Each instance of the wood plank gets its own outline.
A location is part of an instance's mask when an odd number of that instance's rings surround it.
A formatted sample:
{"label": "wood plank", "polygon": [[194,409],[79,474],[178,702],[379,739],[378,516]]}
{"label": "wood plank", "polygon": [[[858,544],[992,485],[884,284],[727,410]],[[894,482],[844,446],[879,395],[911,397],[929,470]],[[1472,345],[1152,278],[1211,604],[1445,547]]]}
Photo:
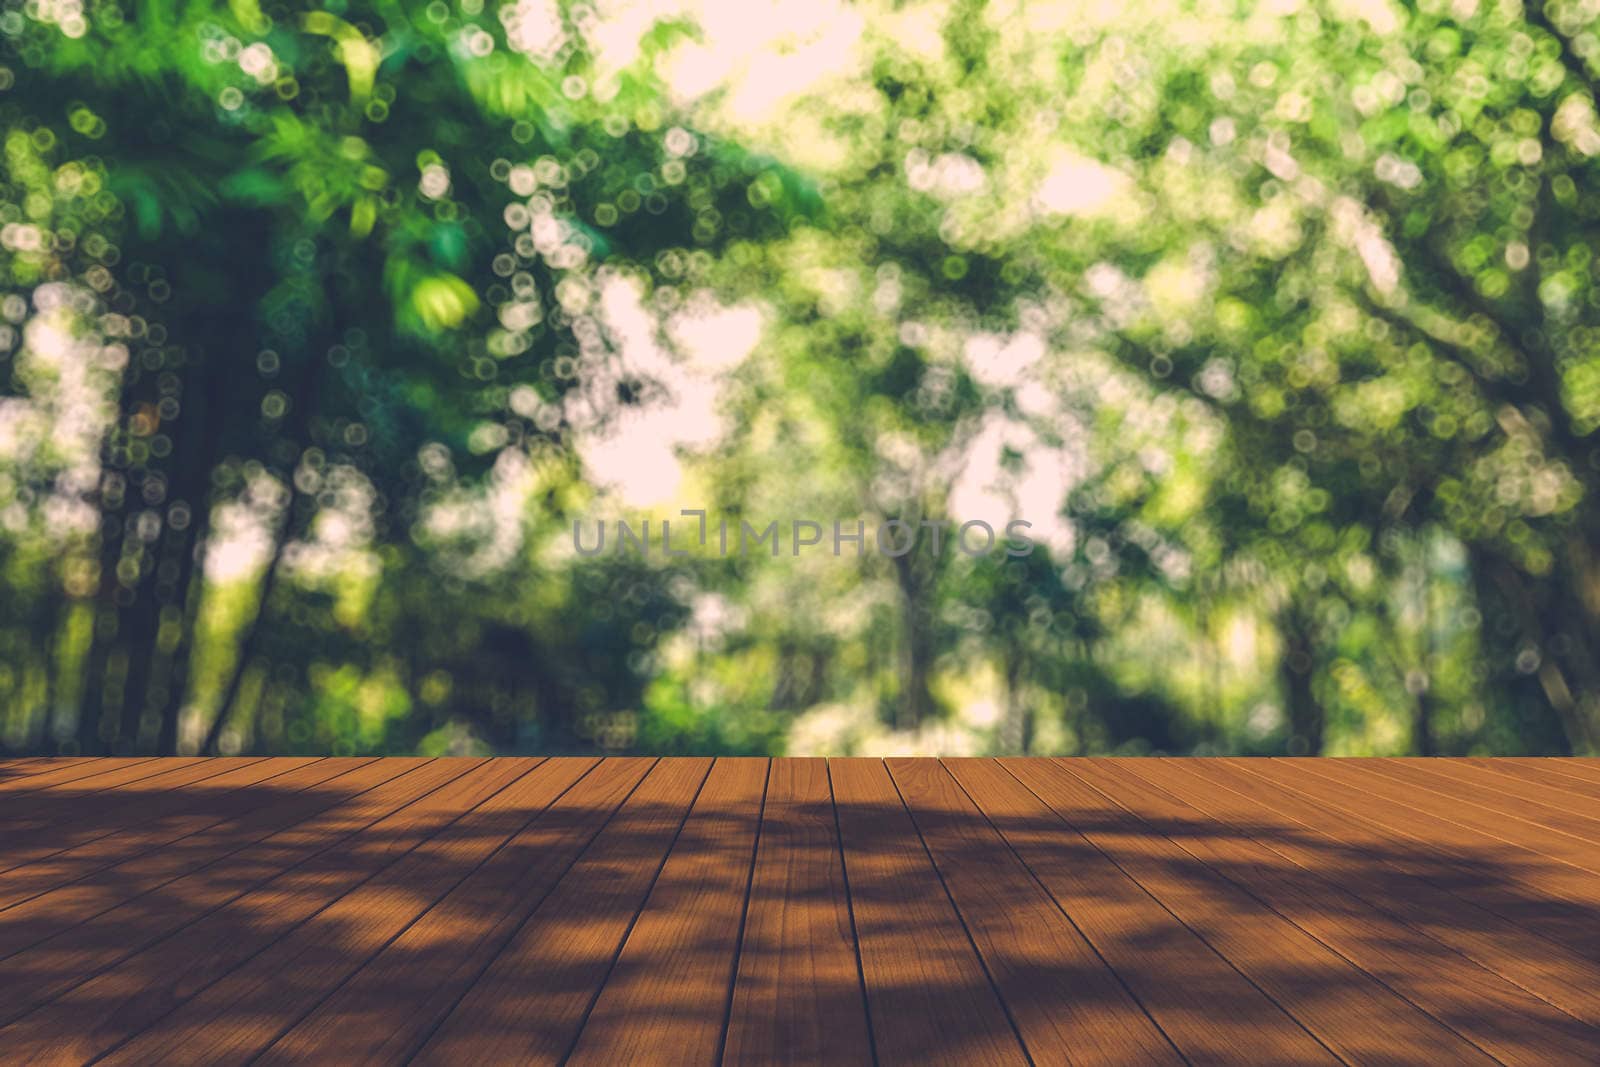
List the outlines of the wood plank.
{"label": "wood plank", "polygon": [[[27,788],[4,793],[8,816],[7,829],[20,833],[39,828],[39,816],[60,810],[69,799],[98,799],[111,790],[128,787],[141,780],[165,774],[200,761],[197,756],[181,762],[152,759],[107,759],[102,766],[73,767],[58,773],[65,776],[65,780],[55,782],[56,774],[42,774],[24,779]],[[81,817],[85,810],[80,807],[74,814]]]}
{"label": "wood plank", "polygon": [[[9,818],[0,830],[0,871],[45,854],[32,852],[29,847],[42,841],[63,849],[136,824],[145,819],[197,803],[188,795],[188,787],[270,761],[262,757],[230,757],[177,763],[118,789],[115,799],[103,795],[104,791],[77,791],[66,785],[6,801]],[[300,757],[302,762],[319,757]]]}
{"label": "wood plank", "polygon": [[[195,758],[106,761],[112,765],[89,778],[47,787],[19,796],[5,796],[6,820],[0,826],[0,865],[11,867],[63,847],[90,840],[112,830],[138,824],[141,810],[154,802],[172,804],[172,789],[233,769],[260,761],[260,757],[234,757],[228,767],[211,767],[211,761]],[[177,804],[191,803],[180,792]]]}
{"label": "wood plank", "polygon": [[[192,782],[151,799],[148,805],[130,804],[122,815],[105,823],[100,832],[90,831],[63,835],[59,842],[48,841],[14,850],[8,848],[0,857],[0,911],[131,857],[170,844],[215,825],[226,816],[219,813],[231,791],[258,786],[320,760],[315,757],[247,761],[231,768],[219,768],[215,775],[203,780],[203,789]],[[105,800],[99,802],[106,807],[122,807]]]}
{"label": "wood plank", "polygon": [[1590,1063],[1600,1037],[1600,783],[1589,764],[1558,760],[956,760],[723,761],[95,760],[0,774],[0,786],[36,778],[53,784],[0,794],[11,853],[0,852],[0,1044],[16,1062],[636,1062],[1141,1062],[1417,1062]]}
{"label": "wood plank", "polygon": [[1591,842],[1560,830],[1548,828],[1532,820],[1474,802],[1466,796],[1437,791],[1426,777],[1418,780],[1414,774],[1363,767],[1350,760],[1326,760],[1313,766],[1299,760],[1282,760],[1292,772],[1303,772],[1354,786],[1383,801],[1396,803],[1451,821],[1501,843],[1518,847],[1594,874],[1600,874],[1600,850]]}
{"label": "wood plank", "polygon": [[1394,913],[1580,1020],[1600,1020],[1600,962],[1565,944],[1529,931],[1485,906],[1474,888],[1494,879],[1487,864],[1469,868],[1444,852],[1420,847],[1420,842],[1391,834],[1365,818],[1319,802],[1217,760],[1164,760],[1160,782],[1176,792],[1167,777],[1191,777],[1206,790],[1188,801],[1208,811],[1200,796],[1245,817],[1280,829],[1273,836],[1274,846],[1292,856],[1304,851],[1344,861],[1324,863],[1348,877],[1352,889],[1380,909]]}
{"label": "wood plank", "polygon": [[706,758],[681,758],[659,763],[418,1052],[414,1062],[425,1065],[485,1062],[557,1063],[569,1051],[712,765]]}
{"label": "wood plank", "polygon": [[1350,1062],[1394,1062],[1396,1049],[1427,1049],[1442,1062],[1493,1063],[1492,1059],[1294,924],[1201,863],[1166,835],[1151,832],[1149,825],[1093,787],[1075,772],[1076,761],[1003,759],[1001,763],[1130,874],[1340,1057]]}
{"label": "wood plank", "polygon": [[153,762],[152,757],[104,757],[53,768],[45,772],[0,780],[0,796],[4,796],[9,804],[11,799],[56,786],[79,783],[85,788],[92,788],[90,780],[101,775],[120,771],[131,766]]}
{"label": "wood plank", "polygon": [[192,788],[207,780],[265,762],[262,757],[224,757],[215,759],[157,760],[148,765],[156,771],[128,782],[94,791],[79,791],[70,787],[59,787],[7,802],[7,818],[0,832],[0,870],[131,826],[143,824],[171,812],[202,805],[205,793]]}
{"label": "wood plank", "polygon": [[289,933],[295,927],[415,848],[458,814],[462,803],[476,803],[504,786],[508,777],[523,770],[484,760],[437,760],[418,769],[413,776],[434,780],[437,786],[390,815],[363,828],[347,847],[325,850],[75,987],[0,1031],[0,1045],[34,1063],[66,1063],[101,1057],[171,1013],[218,979]]}
{"label": "wood plank", "polygon": [[56,770],[64,769],[88,761],[91,757],[26,757],[8,760],[0,760],[0,780],[16,778]]}
{"label": "wood plank", "polygon": [[1254,1057],[1277,1064],[1329,1064],[1339,1062],[1331,1052],[1104,853],[993,760],[973,758],[943,761],[1009,844],[1158,1023],[1189,1063],[1236,1063],[1241,1049],[1249,1049]]}
{"label": "wood plank", "polygon": [[1600,1047],[1600,1030],[1505,976],[1508,970],[1530,979],[1503,940],[1506,924],[1496,923],[1488,936],[1474,936],[1458,902],[1442,903],[1429,887],[1386,880],[1374,885],[1371,868],[1355,850],[1297,831],[1284,820],[1271,819],[1257,806],[1169,763],[1119,760],[1115,767],[1145,786],[1126,786],[1156,818],[1194,824],[1200,831],[1183,838],[1184,847],[1315,936],[1504,1063],[1583,1062],[1590,1048]]}
{"label": "wood plank", "polygon": [[[62,1059],[97,1056],[156,1019],[357,882],[431,830],[439,813],[438,791],[475,768],[471,761],[427,760],[406,773],[296,827],[280,832],[216,868],[195,873],[133,900],[9,960],[0,978],[0,1003],[12,1021],[0,1031],[0,1047],[48,1049]],[[63,1044],[58,1032],[64,1027],[73,1031],[71,1041]]]}
{"label": "wood plank", "polygon": [[1579,777],[1586,777],[1591,782],[1600,782],[1600,757],[1565,757],[1559,758],[1539,757],[1539,760],[1544,761],[1561,769],[1563,774],[1575,774]]}
{"label": "wood plank", "polygon": [[884,763],[874,759],[834,759],[829,762],[874,1040],[879,1063],[906,1064],[944,1063],[997,1064],[1028,1062],[1023,1046],[957,912],[948,897]]}
{"label": "wood plank", "polygon": [[565,1063],[606,1065],[634,1062],[709,1064],[718,1062],[726,1023],[770,764],[766,758],[717,759]]}
{"label": "wood plank", "polygon": [[871,1064],[872,1050],[826,761],[821,759],[781,758],[773,761],[762,821],[725,1048],[725,1062],[745,1064]]}
{"label": "wood plank", "polygon": [[1478,767],[1496,774],[1538,783],[1578,794],[1593,804],[1600,803],[1600,781],[1591,781],[1562,772],[1552,767],[1549,760],[1527,760],[1500,758],[1463,758],[1456,762]]}
{"label": "wood plank", "polygon": [[476,793],[460,796],[455,817],[434,835],[374,877],[349,892],[102,1060],[107,1065],[238,1063],[251,1060],[463,880],[595,764],[595,760],[564,760],[548,766],[540,758],[495,759],[474,782]]}
{"label": "wood plank", "polygon": [[1600,781],[1600,758],[1588,757],[1512,757],[1520,760],[1546,763],[1558,769],[1563,773],[1569,774],[1592,781]]}
{"label": "wood plank", "polygon": [[961,787],[936,760],[892,758],[885,761],[923,841],[1031,1056],[1040,1061],[1094,1064],[1178,1064],[1184,1062],[1170,1041],[1066,914],[986,820]]}
{"label": "wood plank", "polygon": [[1308,768],[1298,769],[1270,759],[1247,760],[1226,759],[1219,762],[1308,799],[1342,818],[1366,821],[1398,839],[1401,846],[1432,862],[1442,862],[1441,876],[1454,894],[1471,900],[1487,910],[1559,944],[1564,943],[1591,958],[1600,958],[1600,887],[1590,873],[1454,822],[1444,816],[1417,810],[1396,799],[1376,796],[1359,784],[1327,778]]}
{"label": "wood plank", "polygon": [[1456,764],[1452,761],[1386,759],[1362,762],[1363,769],[1388,776],[1397,781],[1414,782],[1436,793],[1469,801],[1487,810],[1504,813],[1595,844],[1594,852],[1600,857],[1600,804],[1576,792],[1495,774],[1484,769]]}
{"label": "wood plank", "polygon": [[1384,765],[1403,766],[1412,765],[1450,779],[1479,786],[1494,793],[1502,793],[1537,802],[1572,808],[1592,818],[1600,817],[1600,782],[1593,782],[1551,769],[1551,759],[1534,762],[1492,757],[1441,758],[1393,757],[1381,761]]}
{"label": "wood plank", "polygon": [[261,1064],[336,1062],[342,1065],[404,1063],[437,1027],[643,779],[656,760],[624,757],[607,759],[569,791],[301,1021],[296,1022],[256,1063]]}
{"label": "wood plank", "polygon": [[1312,871],[1286,860],[1271,847],[1270,832],[1258,826],[1253,833],[1231,831],[1132,770],[1137,760],[1095,760],[1076,764],[1074,773],[1179,845],[1184,851],[1343,957],[1432,1019],[1448,1034],[1507,1064],[1582,1063],[1594,1037],[1589,1028],[1420,931],[1381,912],[1374,912]]}
{"label": "wood plank", "polygon": [[[41,800],[53,800],[65,796],[101,793],[109,789],[129,786],[144,779],[167,773],[185,766],[202,762],[199,757],[163,759],[148,757],[129,758],[108,757],[60,770],[59,774],[43,773],[31,777],[22,788],[6,793],[9,811],[31,812]],[[45,799],[52,791],[56,796]]]}
{"label": "wood plank", "polygon": [[[202,871],[207,882],[246,875],[259,857],[246,853],[237,868],[222,869],[210,867],[243,849],[420,766],[420,761],[373,761],[363,758],[332,758],[291,771],[268,786],[246,790],[218,802],[225,821],[158,849],[148,850],[90,875],[12,902],[0,914],[0,959],[6,959],[193,872]],[[101,943],[98,928],[50,946],[65,964],[71,944]],[[7,884],[23,897],[31,867],[7,875]],[[142,910],[122,913],[116,920],[139,914],[146,923],[158,918]],[[4,1005],[5,975],[0,972],[0,1005]],[[30,984],[27,995],[39,996],[42,986]],[[167,892],[194,892],[189,883]],[[280,836],[272,844],[287,845],[294,839]],[[0,1006],[0,1022],[9,1019]]]}

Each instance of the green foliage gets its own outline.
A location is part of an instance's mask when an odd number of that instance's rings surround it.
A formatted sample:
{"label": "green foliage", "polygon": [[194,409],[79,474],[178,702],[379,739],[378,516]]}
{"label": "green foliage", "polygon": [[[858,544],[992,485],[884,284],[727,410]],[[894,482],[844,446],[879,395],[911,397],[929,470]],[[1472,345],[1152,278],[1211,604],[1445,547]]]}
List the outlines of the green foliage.
{"label": "green foliage", "polygon": [[[599,15],[582,4],[227,2],[25,6],[0,14],[0,735],[28,751],[1125,751],[1357,752],[1600,751],[1600,274],[1595,16],[1581,5],[1138,5],[1114,17],[970,4],[865,6],[850,62],[759,115],[738,98],[737,77],[690,101],[671,72],[694,48],[726,49],[711,12],[641,23],[620,65],[602,52]],[[1025,558],[940,553],[654,558],[568,552],[572,520],[612,520],[631,504],[605,486],[596,456],[633,424],[639,464],[671,450],[685,485],[653,523],[695,506],[734,520],[934,524],[1028,518],[1036,546]],[[711,315],[719,307],[758,311],[755,347],[741,357]],[[650,419],[676,402],[693,430],[678,447]],[[724,348],[705,368],[676,331],[687,322]]]}

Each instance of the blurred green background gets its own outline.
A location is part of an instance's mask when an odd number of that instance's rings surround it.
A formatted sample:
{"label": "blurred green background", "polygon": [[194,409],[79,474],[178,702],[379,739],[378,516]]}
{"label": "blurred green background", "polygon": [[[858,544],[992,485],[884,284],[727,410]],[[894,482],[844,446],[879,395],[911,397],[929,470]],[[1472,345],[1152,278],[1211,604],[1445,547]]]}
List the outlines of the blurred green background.
{"label": "blurred green background", "polygon": [[[1125,3],[344,2],[3,0],[0,40],[0,753],[1075,753],[1600,754],[1600,117],[1600,5],[1588,0],[1216,0]],[[801,554],[575,552],[573,524],[692,522],[683,508],[755,527],[814,519],[830,536]],[[1031,556],[872,552],[879,523],[1031,522]],[[829,546],[834,522],[870,531],[863,556]]]}

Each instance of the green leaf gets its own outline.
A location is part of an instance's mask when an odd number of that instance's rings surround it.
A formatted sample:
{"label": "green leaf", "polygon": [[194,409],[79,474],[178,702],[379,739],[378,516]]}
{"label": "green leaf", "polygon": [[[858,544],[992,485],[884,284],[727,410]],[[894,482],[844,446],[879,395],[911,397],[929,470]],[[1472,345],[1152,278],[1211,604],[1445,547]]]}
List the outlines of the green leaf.
{"label": "green leaf", "polygon": [[435,262],[452,270],[459,270],[466,265],[468,247],[467,238],[463,227],[453,223],[439,224],[434,228],[429,241],[429,249]]}
{"label": "green leaf", "polygon": [[458,327],[479,308],[479,300],[472,287],[457,275],[441,272],[420,279],[413,286],[410,297],[410,306],[427,330],[437,332]]}
{"label": "green leaf", "polygon": [[290,191],[281,177],[261,168],[251,167],[235,172],[224,179],[218,190],[224,198],[246,204],[263,207],[280,205],[290,200]]}

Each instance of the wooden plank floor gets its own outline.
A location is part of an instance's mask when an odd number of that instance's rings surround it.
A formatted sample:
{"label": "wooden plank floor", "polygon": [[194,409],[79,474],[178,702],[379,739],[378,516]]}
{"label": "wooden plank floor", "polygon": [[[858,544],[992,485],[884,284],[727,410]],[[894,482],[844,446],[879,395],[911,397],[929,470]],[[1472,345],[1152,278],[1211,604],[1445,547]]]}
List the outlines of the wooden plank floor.
{"label": "wooden plank floor", "polygon": [[657,1063],[952,1064],[1413,1063],[1593,1064],[1600,1061],[1600,760],[1066,759],[80,759],[0,761],[0,1063]]}

